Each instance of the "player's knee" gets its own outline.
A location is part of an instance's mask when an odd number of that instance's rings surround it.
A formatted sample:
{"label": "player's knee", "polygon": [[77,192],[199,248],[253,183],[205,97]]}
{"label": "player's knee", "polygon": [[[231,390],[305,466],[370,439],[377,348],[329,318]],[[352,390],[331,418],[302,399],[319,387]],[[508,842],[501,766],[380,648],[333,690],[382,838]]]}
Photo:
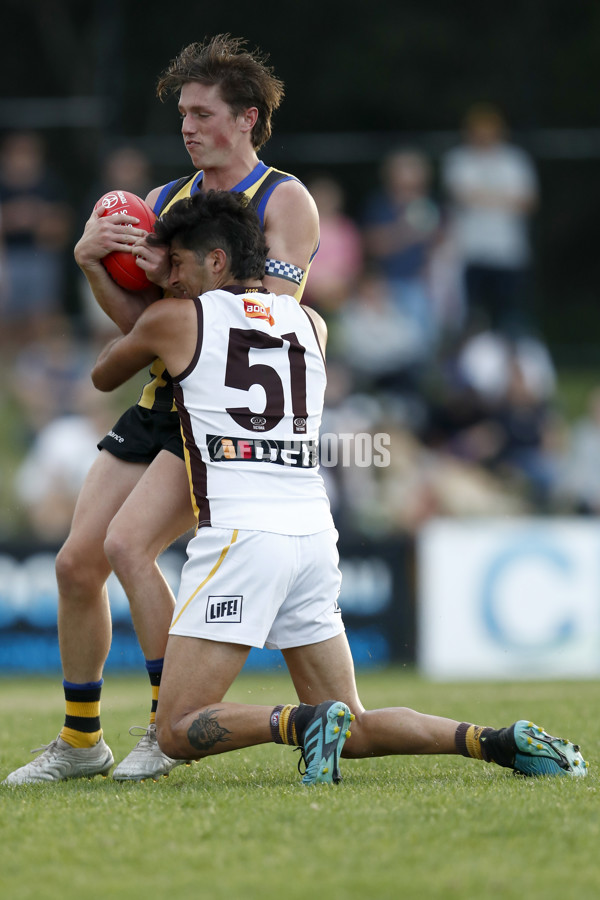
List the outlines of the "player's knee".
{"label": "player's knee", "polygon": [[168,723],[157,717],[157,739],[160,749],[167,755],[174,759],[184,759],[189,758],[189,743],[182,739],[182,734],[179,733],[177,729],[173,729]]}
{"label": "player's knee", "polygon": [[104,543],[104,553],[114,572],[120,577],[126,577],[128,572],[137,568],[144,559],[145,555],[143,546],[132,530],[110,525]]}
{"label": "player's knee", "polygon": [[74,542],[67,540],[57,555],[55,563],[55,570],[59,591],[63,596],[88,592],[92,586],[106,579],[104,568],[106,564],[100,565],[94,563],[95,556],[92,552],[85,552],[85,548]]}
{"label": "player's knee", "polygon": [[104,543],[104,552],[106,557],[110,564],[113,571],[118,572],[121,567],[121,561],[123,557],[123,548],[119,544],[117,535],[109,528]]}
{"label": "player's knee", "polygon": [[104,552],[113,570],[118,575],[125,570],[133,555],[134,549],[133,543],[127,534],[115,528],[109,528],[104,543]]}

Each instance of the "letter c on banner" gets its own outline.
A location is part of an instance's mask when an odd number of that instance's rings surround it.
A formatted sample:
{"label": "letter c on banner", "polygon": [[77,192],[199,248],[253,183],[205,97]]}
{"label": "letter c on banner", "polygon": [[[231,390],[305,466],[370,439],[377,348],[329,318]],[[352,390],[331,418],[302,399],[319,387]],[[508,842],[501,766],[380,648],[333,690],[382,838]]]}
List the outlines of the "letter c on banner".
{"label": "letter c on banner", "polygon": [[508,569],[534,557],[552,570],[551,577],[568,577],[572,569],[572,561],[556,547],[535,542],[530,544],[526,541],[517,546],[511,547],[499,554],[493,561],[484,576],[481,593],[482,613],[484,624],[493,640],[507,649],[545,651],[556,648],[565,643],[573,636],[576,627],[572,617],[557,622],[553,634],[542,640],[520,640],[514,635],[509,634],[498,613],[501,596],[499,589],[500,580],[507,574]]}

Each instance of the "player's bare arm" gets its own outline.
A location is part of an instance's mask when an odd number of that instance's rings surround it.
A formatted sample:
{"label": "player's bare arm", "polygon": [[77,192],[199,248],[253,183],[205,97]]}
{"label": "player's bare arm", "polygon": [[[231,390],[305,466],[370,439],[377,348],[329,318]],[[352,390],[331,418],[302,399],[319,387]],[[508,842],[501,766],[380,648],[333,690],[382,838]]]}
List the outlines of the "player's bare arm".
{"label": "player's bare arm", "polygon": [[327,344],[328,332],[327,326],[325,321],[317,311],[310,307],[304,305],[303,309],[313,323],[318,341],[324,358]]}
{"label": "player's bare arm", "polygon": [[182,372],[192,359],[196,347],[197,333],[197,323],[194,303],[190,301],[167,298],[152,304],[139,318],[130,332],[108,343],[99,355],[91,375],[95,387],[102,391],[111,391],[123,384],[138,372],[146,367],[157,357],[161,358],[170,371],[177,373]]}
{"label": "player's bare arm", "polygon": [[[307,190],[298,181],[290,180],[278,185],[269,199],[265,212],[264,231],[269,251],[269,258],[292,264],[303,270],[307,268],[311,258],[318,246],[319,238],[319,218],[315,202]],[[296,294],[296,288],[289,280],[271,275],[266,275],[263,282],[268,291],[278,294]]]}
{"label": "player's bare arm", "polygon": [[96,300],[107,315],[111,318],[124,334],[128,333],[149,303],[157,299],[162,294],[159,287],[133,293],[126,290],[117,285],[108,274],[101,262],[102,258],[114,250],[130,250],[137,240],[145,237],[146,231],[135,226],[138,222],[137,218],[122,214],[111,216],[103,216],[100,211],[94,210],[87,222],[83,234],[76,245],[74,252],[75,260],[85,275]]}

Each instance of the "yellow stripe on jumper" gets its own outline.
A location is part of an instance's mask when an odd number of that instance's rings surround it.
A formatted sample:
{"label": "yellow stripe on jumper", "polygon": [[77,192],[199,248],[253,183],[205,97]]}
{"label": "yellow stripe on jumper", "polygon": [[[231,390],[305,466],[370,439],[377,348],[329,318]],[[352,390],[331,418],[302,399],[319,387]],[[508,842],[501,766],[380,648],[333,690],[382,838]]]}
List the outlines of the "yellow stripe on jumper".
{"label": "yellow stripe on jumper", "polygon": [[[149,374],[153,377],[143,386],[137,405],[147,409],[153,409],[155,403],[157,399],[157,392],[168,385],[165,376],[166,368],[161,359],[157,358],[152,364],[149,369]],[[171,411],[176,411],[176,407],[173,400]]]}
{"label": "yellow stripe on jumper", "polygon": [[223,548],[216,563],[215,564],[208,575],[194,591],[171,624],[170,629],[171,630],[180,618],[191,602],[198,593],[217,572],[224,560],[231,546],[236,542],[238,534],[238,529],[234,529],[230,543]]}

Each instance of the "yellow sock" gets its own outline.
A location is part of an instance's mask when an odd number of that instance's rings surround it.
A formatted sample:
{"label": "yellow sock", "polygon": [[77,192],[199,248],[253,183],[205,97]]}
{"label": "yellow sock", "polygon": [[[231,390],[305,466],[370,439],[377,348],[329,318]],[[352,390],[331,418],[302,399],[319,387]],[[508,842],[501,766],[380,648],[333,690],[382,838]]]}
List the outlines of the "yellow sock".
{"label": "yellow sock", "polygon": [[158,700],[160,685],[152,685],[152,702],[149,722],[154,725],[156,721],[156,712]]}
{"label": "yellow sock", "polygon": [[270,721],[272,740],[276,743],[298,746],[298,742],[295,724],[295,717],[298,710],[298,706],[288,704],[275,707],[271,714]]}
{"label": "yellow sock", "polygon": [[156,713],[159,695],[160,685],[164,661],[163,657],[158,659],[150,660],[145,661],[146,668],[148,673],[151,686],[151,696],[152,700],[149,723],[152,725],[156,723]]}
{"label": "yellow sock", "polygon": [[483,732],[490,731],[489,727],[479,726],[467,723],[461,723],[456,730],[455,737],[455,741],[458,752],[464,756],[481,760],[485,760],[481,745],[481,737]]}
{"label": "yellow sock", "polygon": [[64,724],[60,734],[61,739],[74,748],[85,748],[94,746],[102,736],[102,730],[100,724],[100,698],[103,681],[81,684],[63,681],[66,711]]}

